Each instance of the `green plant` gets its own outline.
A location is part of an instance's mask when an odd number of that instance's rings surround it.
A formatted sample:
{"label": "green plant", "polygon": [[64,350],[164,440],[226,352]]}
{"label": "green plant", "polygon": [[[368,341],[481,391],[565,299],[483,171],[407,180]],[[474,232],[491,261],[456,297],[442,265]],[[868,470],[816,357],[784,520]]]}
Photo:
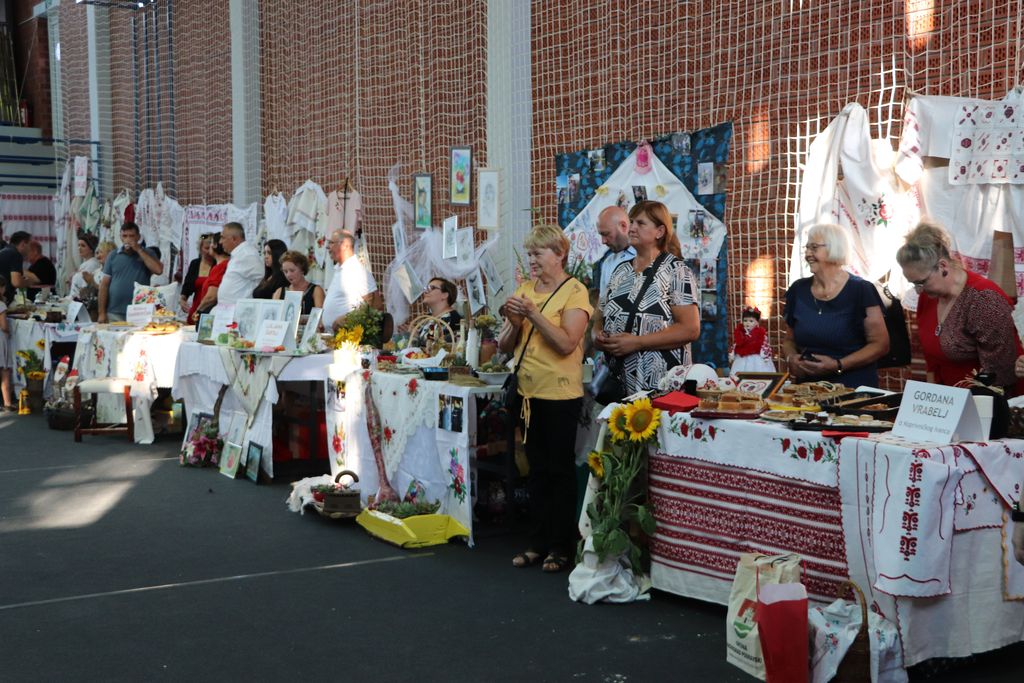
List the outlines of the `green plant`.
{"label": "green plant", "polygon": [[390,515],[397,518],[404,518],[419,515],[435,514],[440,507],[440,501],[430,502],[410,502],[406,501],[400,502],[386,500],[379,503],[376,508],[377,511]]}
{"label": "green plant", "polygon": [[360,325],[362,332],[362,343],[379,349],[383,343],[382,335],[383,319],[383,312],[373,307],[368,303],[364,303],[345,316],[341,328],[350,330]]}
{"label": "green plant", "polygon": [[[660,418],[660,410],[653,408],[649,399],[645,398],[615,408],[608,420],[608,427],[611,438],[611,448],[607,450],[593,451],[588,455],[588,463],[593,474],[601,482],[593,503],[588,504],[587,513],[591,521],[594,550],[602,562],[608,557],[628,554],[634,573],[641,574],[641,551],[628,532],[628,525],[634,521],[645,534],[652,535],[655,530],[655,522],[646,505],[635,502],[643,493],[632,486],[645,461],[649,444],[657,440],[656,431]],[[579,546],[579,556],[583,551],[583,540]]]}

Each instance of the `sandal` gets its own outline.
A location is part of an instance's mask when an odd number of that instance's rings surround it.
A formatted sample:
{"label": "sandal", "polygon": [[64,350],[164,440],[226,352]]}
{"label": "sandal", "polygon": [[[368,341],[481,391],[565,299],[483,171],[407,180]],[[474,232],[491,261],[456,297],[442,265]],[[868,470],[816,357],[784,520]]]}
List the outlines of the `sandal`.
{"label": "sandal", "polygon": [[543,556],[539,553],[528,550],[517,554],[513,558],[512,565],[517,568],[523,568],[533,566],[541,563]]}
{"label": "sandal", "polygon": [[11,404],[13,405],[4,405],[2,410],[13,413],[17,413],[19,409],[17,405]]}
{"label": "sandal", "polygon": [[569,557],[550,554],[543,560],[542,571],[546,573],[558,573],[564,571],[570,567]]}

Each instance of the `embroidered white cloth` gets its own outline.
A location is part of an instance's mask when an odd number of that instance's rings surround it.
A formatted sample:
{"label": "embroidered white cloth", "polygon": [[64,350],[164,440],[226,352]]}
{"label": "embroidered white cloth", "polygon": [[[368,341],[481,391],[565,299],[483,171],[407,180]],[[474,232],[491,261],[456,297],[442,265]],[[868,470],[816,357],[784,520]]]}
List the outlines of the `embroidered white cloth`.
{"label": "embroidered white cloth", "polygon": [[593,536],[588,536],[585,541],[582,561],[574,567],[569,576],[569,596],[571,600],[592,604],[599,602],[622,603],[646,600],[650,600],[650,582],[638,580],[630,569],[628,559],[611,557],[601,562],[593,547]]}
{"label": "embroidered white cloth", "polygon": [[[918,222],[920,214],[915,195],[900,189],[892,168],[893,152],[885,141],[871,141],[866,112],[858,103],[850,103],[811,143],[802,179],[799,212],[796,224],[796,233],[790,259],[789,284],[809,275],[803,252],[809,229],[816,223],[836,223],[846,228],[852,247],[848,267],[851,272],[873,282],[891,271],[890,284],[892,291],[902,293],[906,287],[901,270],[895,262],[895,253],[908,229]],[[844,177],[838,179],[840,166]]]}
{"label": "embroidered white cloth", "polygon": [[435,393],[424,389],[424,379],[376,371],[371,377],[373,397],[377,406],[387,410],[380,410],[383,431],[382,444],[385,459],[386,471],[389,477],[393,476],[403,455],[410,436],[422,425],[430,425],[436,421],[438,407]]}
{"label": "embroidered white cloth", "polygon": [[1003,102],[961,103],[956,111],[948,174],[952,185],[1003,183],[1024,184],[1024,118],[1021,111],[1022,101],[1017,93],[1012,92]]}
{"label": "embroidered white cloth", "polygon": [[288,207],[283,193],[267,195],[264,204],[264,216],[268,239],[280,239],[290,246],[291,234],[287,225]]}
{"label": "embroidered white cloth", "polygon": [[325,272],[329,271],[329,259],[326,255],[326,230],[327,213],[326,206],[327,198],[321,187],[312,181],[308,180],[297,189],[288,205],[287,224],[291,234],[291,248],[306,254],[310,264],[310,269],[306,279],[317,284],[326,285]]}
{"label": "embroidered white cloth", "polygon": [[[840,664],[856,637],[862,622],[860,605],[842,600],[838,600],[825,607],[811,607],[808,612],[809,635],[812,641],[812,683],[825,683],[834,677]],[[868,635],[870,646],[871,683],[904,683],[909,679],[903,666],[902,647],[897,628],[893,623],[874,613],[868,611]]]}
{"label": "embroidered white cloth", "polygon": [[[664,414],[659,429],[659,454],[684,457],[722,465],[740,466],[755,471],[832,487],[837,486],[837,442],[814,432],[795,432],[779,424],[741,420],[706,420],[692,417],[687,413]],[[750,459],[752,443],[759,444],[757,459]]]}

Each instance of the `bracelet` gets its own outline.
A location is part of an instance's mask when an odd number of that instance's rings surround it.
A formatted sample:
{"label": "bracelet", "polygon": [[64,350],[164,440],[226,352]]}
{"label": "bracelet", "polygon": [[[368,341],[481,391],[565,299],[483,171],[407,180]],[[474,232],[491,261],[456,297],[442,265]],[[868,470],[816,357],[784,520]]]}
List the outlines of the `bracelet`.
{"label": "bracelet", "polygon": [[839,358],[836,359],[837,365],[837,375],[842,375],[843,371],[843,367],[842,360]]}
{"label": "bracelet", "polygon": [[1024,522],[1024,513],[1020,509],[1020,502],[1016,501],[1011,508],[1011,520],[1016,523]]}

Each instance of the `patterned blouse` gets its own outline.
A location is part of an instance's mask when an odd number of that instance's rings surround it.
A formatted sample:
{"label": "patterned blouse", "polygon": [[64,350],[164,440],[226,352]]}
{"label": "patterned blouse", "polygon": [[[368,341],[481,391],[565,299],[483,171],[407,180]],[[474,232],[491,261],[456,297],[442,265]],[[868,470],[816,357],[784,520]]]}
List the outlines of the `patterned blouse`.
{"label": "patterned blouse", "polygon": [[[604,331],[609,334],[628,332],[639,336],[660,331],[674,323],[671,307],[678,306],[696,305],[697,282],[692,272],[681,259],[669,253],[659,267],[650,286],[638,304],[631,331],[625,329],[628,317],[633,308],[645,278],[653,263],[641,273],[635,273],[632,260],[621,263],[613,272],[607,290],[602,293],[600,304],[604,318]],[[669,350],[644,350],[623,357],[624,370],[623,379],[627,395],[643,390],[656,390],[660,378],[672,367],[692,364],[690,344],[686,344],[680,348]]]}
{"label": "patterned blouse", "polygon": [[1012,316],[1012,308],[1007,297],[997,285],[986,278],[968,271],[965,286],[950,308],[944,321],[939,325],[937,315],[937,299],[922,293],[918,304],[917,315],[919,337],[927,368],[939,384],[952,385],[969,376],[976,369],[994,373],[996,386],[1011,387],[1011,395],[1019,395],[1024,389],[1024,381],[1017,380],[1014,373],[1014,364],[1017,357],[1023,353]]}

